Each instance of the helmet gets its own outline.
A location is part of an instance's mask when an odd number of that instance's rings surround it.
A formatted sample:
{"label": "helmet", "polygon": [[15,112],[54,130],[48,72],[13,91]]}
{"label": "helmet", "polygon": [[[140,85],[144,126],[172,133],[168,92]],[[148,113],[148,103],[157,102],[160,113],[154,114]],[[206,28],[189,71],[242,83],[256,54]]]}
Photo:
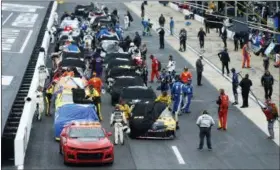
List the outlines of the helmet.
{"label": "helmet", "polygon": [[135,45],[132,41],[130,44],[130,47],[136,46]]}
{"label": "helmet", "polygon": [[131,132],[130,128],[126,125],[123,127],[123,131],[127,134],[129,134]]}

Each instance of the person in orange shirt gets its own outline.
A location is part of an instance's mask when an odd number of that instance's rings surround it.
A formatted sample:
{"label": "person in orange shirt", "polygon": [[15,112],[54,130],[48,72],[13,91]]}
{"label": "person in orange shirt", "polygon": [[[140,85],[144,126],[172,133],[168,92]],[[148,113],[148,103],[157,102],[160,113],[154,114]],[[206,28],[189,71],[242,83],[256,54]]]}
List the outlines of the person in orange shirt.
{"label": "person in orange shirt", "polygon": [[88,81],[88,85],[92,85],[99,93],[100,95],[101,93],[101,92],[103,85],[102,80],[98,77],[96,76],[96,72],[93,72],[92,78]]}
{"label": "person in orange shirt", "polygon": [[185,67],[183,72],[181,73],[180,78],[183,83],[186,84],[190,81],[191,83],[192,79],[192,75],[191,72],[189,72],[187,67]]}
{"label": "person in orange shirt", "polygon": [[248,43],[244,44],[244,45],[242,49],[242,53],[243,59],[242,64],[242,68],[245,68],[245,63],[247,66],[247,68],[250,68],[250,57],[252,56],[250,56]]}
{"label": "person in orange shirt", "polygon": [[226,130],[227,128],[227,119],[229,103],[229,98],[227,94],[226,96],[224,89],[220,89],[220,95],[216,103],[219,105],[218,113],[219,119],[219,125],[218,130],[222,130],[220,129]]}
{"label": "person in orange shirt", "polygon": [[62,77],[71,76],[69,77],[74,77],[74,73],[73,69],[67,68],[67,69],[62,75]]}

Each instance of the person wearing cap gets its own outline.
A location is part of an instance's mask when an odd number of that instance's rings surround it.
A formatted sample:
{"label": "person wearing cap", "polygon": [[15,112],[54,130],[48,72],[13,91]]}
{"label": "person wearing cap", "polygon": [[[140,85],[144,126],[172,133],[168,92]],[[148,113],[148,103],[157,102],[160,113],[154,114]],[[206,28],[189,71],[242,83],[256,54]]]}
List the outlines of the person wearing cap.
{"label": "person wearing cap", "polygon": [[229,65],[230,59],[229,55],[227,51],[227,48],[224,48],[224,50],[222,52],[218,53],[218,57],[219,57],[222,64],[222,73],[224,76],[224,70],[226,67],[227,74],[228,76],[230,72],[229,69]]}
{"label": "person wearing cap", "polygon": [[185,103],[182,108],[182,112],[185,113],[189,114],[190,113],[191,113],[189,109],[193,95],[193,86],[191,85],[191,81],[188,81],[187,84],[186,83],[183,87],[183,93],[185,97]]}
{"label": "person wearing cap", "polygon": [[92,85],[98,92],[100,95],[101,93],[101,89],[102,91],[103,85],[102,80],[98,77],[97,76],[96,72],[93,72],[92,78],[88,81],[88,85]]}
{"label": "person wearing cap", "polygon": [[155,75],[158,80],[159,80],[160,77],[159,72],[159,64],[158,60],[155,56],[151,55],[150,54],[150,58],[152,61],[152,65],[151,78],[150,82],[153,83],[153,82]]}
{"label": "person wearing cap", "polygon": [[202,62],[203,58],[203,57],[201,54],[200,57],[197,59],[196,64],[197,78],[197,85],[199,86],[203,85],[201,83],[202,76],[202,72],[204,71],[204,66]]}
{"label": "person wearing cap", "polygon": [[238,94],[237,90],[239,83],[238,76],[238,72],[237,74],[235,68],[233,68],[231,69],[232,75],[232,86],[234,97],[234,101],[233,105],[237,105],[238,103]]}
{"label": "person wearing cap", "polygon": [[274,125],[275,121],[278,117],[278,110],[274,102],[273,104],[270,99],[267,99],[265,103],[265,107],[263,108],[262,109],[262,110],[266,117],[268,124],[268,130],[269,134],[268,139],[274,139]]}
{"label": "person wearing cap", "polygon": [[200,140],[198,150],[202,150],[204,145],[204,138],[206,137],[207,144],[208,150],[212,150],[211,137],[211,127],[216,124],[215,123],[213,119],[208,113],[206,110],[204,110],[201,116],[199,116],[196,123],[200,130],[199,135]]}
{"label": "person wearing cap", "polygon": [[95,109],[98,115],[100,121],[102,121],[101,106],[101,100],[100,93],[95,89],[93,85],[88,85],[85,90],[86,95],[85,97],[86,99],[90,98],[93,102],[95,106],[96,109]]}
{"label": "person wearing cap", "polygon": [[249,78],[249,74],[246,74],[244,78],[243,78],[239,84],[240,88],[241,86],[241,91],[243,102],[242,106],[241,107],[241,108],[245,108],[249,107],[248,102],[249,94],[251,86],[253,85],[251,80]]}
{"label": "person wearing cap", "polygon": [[150,22],[146,21],[143,17],[141,23],[143,27],[143,35],[142,33],[143,36],[148,35],[148,31],[149,23]]}
{"label": "person wearing cap", "polygon": [[185,67],[183,72],[181,73],[180,77],[181,81],[185,84],[189,82],[187,81],[192,81],[192,76],[191,72],[189,72],[187,67]]}
{"label": "person wearing cap", "polygon": [[217,101],[215,102],[219,105],[218,109],[219,123],[218,131],[219,130],[226,130],[227,128],[227,119],[229,104],[229,98],[227,94],[226,96],[224,89],[220,89],[220,94]]}

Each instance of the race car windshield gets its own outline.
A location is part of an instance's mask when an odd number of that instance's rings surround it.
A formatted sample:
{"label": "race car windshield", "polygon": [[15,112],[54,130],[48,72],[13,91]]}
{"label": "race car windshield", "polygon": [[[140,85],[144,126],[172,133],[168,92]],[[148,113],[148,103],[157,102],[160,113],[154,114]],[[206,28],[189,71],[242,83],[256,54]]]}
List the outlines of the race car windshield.
{"label": "race car windshield", "polygon": [[69,137],[72,138],[104,138],[105,136],[104,132],[101,128],[89,127],[84,127],[80,128],[74,127],[76,128],[71,128],[69,132]]}
{"label": "race car windshield", "polygon": [[153,91],[149,89],[148,90],[146,89],[142,89],[134,88],[136,89],[130,88],[132,89],[126,89],[123,91],[122,98],[127,99],[136,99],[134,98],[141,99],[154,99],[155,97],[155,95]]}

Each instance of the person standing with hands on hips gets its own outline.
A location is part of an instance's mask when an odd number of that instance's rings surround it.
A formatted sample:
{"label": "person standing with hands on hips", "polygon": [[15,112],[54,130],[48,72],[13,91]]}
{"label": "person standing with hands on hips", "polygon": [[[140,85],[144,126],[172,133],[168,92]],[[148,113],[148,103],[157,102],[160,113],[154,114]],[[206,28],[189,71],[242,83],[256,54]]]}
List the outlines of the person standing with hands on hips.
{"label": "person standing with hands on hips", "polygon": [[208,113],[206,110],[204,110],[202,115],[198,117],[198,118],[196,123],[200,130],[199,137],[200,137],[200,141],[199,145],[198,150],[202,150],[203,148],[205,135],[206,137],[208,150],[210,151],[212,150],[211,139],[211,127],[216,124],[215,123],[213,119]]}

